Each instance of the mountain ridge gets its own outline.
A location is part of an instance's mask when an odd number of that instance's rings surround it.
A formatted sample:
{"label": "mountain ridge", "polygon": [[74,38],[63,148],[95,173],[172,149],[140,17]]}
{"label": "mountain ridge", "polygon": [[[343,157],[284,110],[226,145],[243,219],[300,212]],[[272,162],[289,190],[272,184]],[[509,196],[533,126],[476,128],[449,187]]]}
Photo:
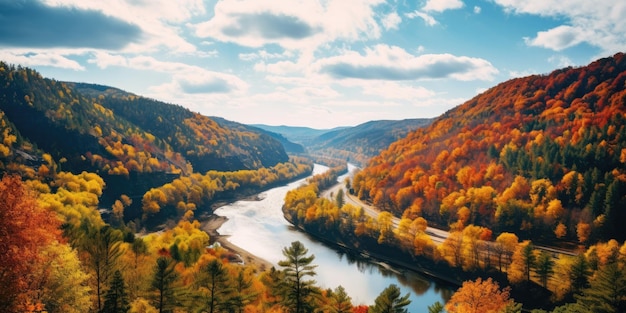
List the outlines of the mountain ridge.
{"label": "mountain ridge", "polygon": [[[626,217],[618,207],[625,203],[626,185],[626,126],[626,93],[624,86],[626,79],[626,57],[622,53],[593,62],[586,67],[560,69],[545,75],[535,75],[503,82],[436,118],[430,126],[410,133],[373,158],[365,169],[355,177],[354,185],[356,194],[396,214],[413,218],[423,215],[442,227],[475,224],[491,227],[497,231],[512,231],[527,237],[534,233],[546,238],[554,237],[554,230],[562,224],[565,228],[567,239],[587,241],[591,238],[626,238],[626,234],[613,222]],[[577,236],[578,230],[591,226],[590,236]],[[549,190],[548,196],[538,195],[539,190]]]}

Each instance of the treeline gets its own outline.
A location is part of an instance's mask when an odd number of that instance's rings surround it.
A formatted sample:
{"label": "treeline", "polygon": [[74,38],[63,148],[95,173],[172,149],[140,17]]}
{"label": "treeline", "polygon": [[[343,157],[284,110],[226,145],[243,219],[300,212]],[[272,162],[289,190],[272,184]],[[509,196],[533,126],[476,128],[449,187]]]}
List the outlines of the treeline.
{"label": "treeline", "polygon": [[310,153],[322,156],[338,159],[356,164],[362,167],[368,164],[369,159],[377,155],[395,141],[405,136],[410,132],[422,127],[426,126],[432,121],[429,119],[406,119],[404,120],[389,120],[371,121],[352,127],[333,130],[324,133],[308,140],[304,141]]}
{"label": "treeline", "polygon": [[290,162],[281,163],[269,168],[261,168],[257,170],[243,170],[227,172],[209,171],[204,174],[194,173],[187,176],[182,176],[160,187],[151,189],[143,195],[142,204],[144,219],[155,219],[162,220],[169,217],[182,217],[188,214],[192,214],[197,208],[206,207],[217,200],[232,199],[236,196],[251,195],[267,188],[288,182],[298,177],[302,177],[312,173],[313,163],[307,159],[292,156]]}
{"label": "treeline", "polygon": [[340,285],[334,289],[322,289],[314,282],[315,271],[314,258],[299,241],[283,249],[284,260],[279,262],[279,269],[273,268],[263,273],[253,265],[238,264],[238,257],[218,246],[209,246],[209,237],[192,218],[193,214],[188,215],[173,228],[139,237],[125,229],[119,229],[104,223],[95,209],[104,182],[94,174],[84,173],[80,175],[65,173],[58,176],[55,185],[56,192],[52,192],[49,186],[37,181],[23,181],[17,176],[5,176],[0,182],[0,239],[0,285],[12,287],[0,289],[0,310],[7,313],[18,312],[206,312],[384,312],[394,308],[400,312],[409,302],[408,295],[402,296],[398,287],[393,284],[384,290],[372,306],[355,305]]}
{"label": "treeline", "polygon": [[356,175],[352,186],[359,197],[396,216],[414,219],[421,216],[442,228],[460,228],[472,224],[491,228],[496,232],[515,232],[520,238],[552,242],[560,240],[585,244],[612,239],[626,240],[626,232],[618,223],[626,218],[622,209],[626,204],[626,111],[624,82],[626,78],[626,56],[620,53],[579,68],[566,68],[541,77],[537,75],[508,81],[490,89],[440,117],[428,127],[409,134],[372,159],[368,166]]}
{"label": "treeline", "polygon": [[0,147],[0,159],[6,164],[20,157],[18,151],[25,151],[31,158],[40,158],[43,152],[47,153],[66,170],[78,173],[84,171],[126,176],[131,172],[142,173],[163,172],[188,174],[195,170],[202,173],[210,170],[231,171],[243,169],[257,169],[288,161],[288,157],[280,143],[270,136],[250,127],[235,123],[224,126],[209,118],[192,112],[182,107],[160,102],[124,92],[110,87],[61,82],[45,78],[33,70],[0,62],[0,107],[5,125],[16,138],[10,145],[2,144],[9,150]]}
{"label": "treeline", "polygon": [[[310,183],[287,193],[283,210],[287,219],[295,225],[333,242],[341,242],[355,248],[376,251],[391,261],[401,265],[412,264],[417,268],[425,268],[449,279],[466,279],[470,277],[490,276],[497,277],[501,282],[515,287],[513,291],[526,301],[532,299],[533,303],[525,303],[530,307],[553,306],[560,303],[573,302],[563,307],[585,308],[594,311],[595,306],[607,299],[612,299],[609,306],[616,312],[625,309],[626,303],[626,243],[620,245],[616,240],[591,246],[586,252],[576,256],[556,253],[542,247],[535,247],[530,240],[521,240],[513,233],[503,232],[496,236],[490,229],[472,224],[465,226],[459,224],[447,235],[438,234],[428,230],[428,222],[422,217],[411,219],[406,217],[398,219],[388,212],[382,212],[375,218],[363,208],[344,203],[344,193],[339,193],[335,199],[320,197],[321,190],[314,179]],[[605,285],[600,293],[595,291],[608,274],[604,271],[611,271],[612,279],[610,284],[621,288],[611,290]],[[462,310],[456,311],[446,306],[449,312],[467,312]],[[519,312],[522,307],[515,306]]]}

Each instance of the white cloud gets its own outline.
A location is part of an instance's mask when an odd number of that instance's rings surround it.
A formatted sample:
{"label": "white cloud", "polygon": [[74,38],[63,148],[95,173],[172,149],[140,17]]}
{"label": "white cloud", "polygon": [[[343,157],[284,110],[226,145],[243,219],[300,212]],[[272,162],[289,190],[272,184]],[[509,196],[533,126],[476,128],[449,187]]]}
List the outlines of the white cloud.
{"label": "white cloud", "polygon": [[[570,0],[566,1],[558,0],[529,0],[525,1],[509,0],[493,0],[508,12],[516,14],[530,14],[554,18],[567,21],[561,26],[539,32],[535,38],[528,39],[527,43],[558,51],[585,42],[602,50],[602,55],[610,54],[623,51],[626,46],[626,12],[626,1],[604,1]],[[549,39],[555,39],[556,43],[549,43]]]}
{"label": "white cloud", "polygon": [[282,75],[299,72],[301,68],[301,66],[294,62],[290,61],[279,61],[279,62],[267,64],[265,62],[261,62],[257,63],[254,67],[255,71],[262,72],[266,72],[272,74],[278,75]]}
{"label": "white cloud", "polygon": [[45,66],[82,71],[86,69],[77,62],[68,58],[61,53],[47,52],[11,52],[4,50],[0,50],[0,60],[10,63],[18,64],[24,66]]}
{"label": "white cloud", "polygon": [[169,92],[175,94],[197,94],[228,93],[245,92],[248,88],[248,84],[235,75],[207,70],[200,67],[177,62],[170,62],[160,61],[150,56],[138,56],[129,58],[119,55],[115,55],[102,52],[95,54],[88,62],[96,65],[102,69],[112,66],[124,67],[137,70],[152,71],[166,73],[172,75],[172,82],[151,88],[151,90],[163,93]]}
{"label": "white cloud", "polygon": [[584,32],[580,29],[569,26],[562,25],[546,31],[540,31],[534,39],[524,38],[526,45],[543,47],[557,51],[560,51],[578,44],[584,40]]}
{"label": "white cloud", "polygon": [[412,86],[411,84],[391,81],[368,81],[353,79],[348,79],[339,83],[343,86],[360,88],[363,94],[378,97],[385,99],[390,99],[411,101],[433,97],[437,94],[433,91],[420,86]]}
{"label": "white cloud", "polygon": [[474,6],[473,11],[476,14],[480,14],[482,10],[481,7],[477,6]]}
{"label": "white cloud", "polygon": [[96,51],[98,52],[94,52],[94,58],[88,60],[88,63],[92,64],[96,64],[100,69],[104,69],[111,66],[115,66],[124,67],[128,66],[127,62],[126,57],[119,55],[115,55],[107,53],[100,51]]}
{"label": "white cloud", "polygon": [[464,4],[462,1],[458,0],[428,0],[426,4],[424,5],[423,10],[426,11],[442,12],[446,10],[463,8]]}
{"label": "white cloud", "polygon": [[488,88],[482,87],[481,88],[477,88],[476,91],[477,96],[479,94],[481,94],[488,90]]}
{"label": "white cloud", "polygon": [[565,56],[561,55],[557,55],[550,57],[548,60],[550,63],[555,64],[559,67],[562,68],[575,65],[575,64],[572,60]]}
{"label": "white cloud", "polygon": [[287,58],[293,57],[293,53],[286,49],[283,53],[271,53],[263,49],[256,52],[248,53],[240,53],[238,56],[240,60],[245,61],[252,61],[261,59],[262,60],[276,59]]}
{"label": "white cloud", "polygon": [[80,9],[94,10],[102,12],[106,15],[115,17],[139,26],[143,32],[143,37],[140,42],[131,44],[125,47],[123,51],[143,53],[164,47],[174,52],[191,53],[196,51],[196,47],[181,36],[181,30],[171,25],[179,24],[191,18],[205,13],[205,8],[202,0],[182,0],[176,1],[164,0],[136,1],[114,0],[110,1],[90,0],[43,0],[47,4],[53,6],[65,6]]}
{"label": "white cloud", "polygon": [[410,19],[414,19],[414,18],[418,17],[424,20],[425,23],[429,26],[433,26],[439,23],[433,17],[426,13],[417,10],[409,13],[406,13],[405,16]]}
{"label": "white cloud", "polygon": [[341,55],[321,59],[312,66],[316,72],[340,79],[350,78],[380,80],[409,80],[450,78],[463,81],[476,80],[491,80],[499,72],[493,65],[484,59],[461,56],[456,56],[449,54],[428,54],[416,56],[409,53],[400,47],[380,44],[372,48],[367,48],[364,55],[354,51],[347,51]]}
{"label": "white cloud", "polygon": [[201,51],[197,51],[194,53],[193,54],[198,57],[201,58],[215,58],[219,56],[219,51],[215,49],[211,49],[213,50]]}
{"label": "white cloud", "polygon": [[265,2],[253,0],[238,1],[234,0],[226,0],[216,3],[214,10],[215,14],[210,20],[194,25],[196,35],[203,38],[211,38],[225,42],[233,42],[242,46],[259,47],[269,44],[276,44],[288,49],[302,49],[315,50],[319,45],[340,39],[352,41],[362,38],[378,38],[381,34],[380,28],[375,19],[374,7],[383,2],[382,0],[362,0],[356,1],[330,0],[323,3],[313,0],[300,0],[285,6],[279,2]]}
{"label": "white cloud", "polygon": [[516,78],[525,77],[537,74],[537,71],[536,71],[532,69],[529,69],[520,71],[513,70],[509,71],[509,76],[512,78]]}
{"label": "white cloud", "polygon": [[383,27],[387,30],[395,29],[397,30],[399,26],[399,25],[402,21],[401,17],[395,12],[391,12],[393,13],[388,14],[383,17],[381,21],[383,25]]}

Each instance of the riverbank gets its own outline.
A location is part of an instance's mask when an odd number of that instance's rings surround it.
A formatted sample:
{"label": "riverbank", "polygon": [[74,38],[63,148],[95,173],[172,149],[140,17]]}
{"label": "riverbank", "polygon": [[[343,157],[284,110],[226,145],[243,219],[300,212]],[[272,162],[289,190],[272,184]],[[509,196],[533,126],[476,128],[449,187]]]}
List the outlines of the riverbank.
{"label": "riverbank", "polygon": [[228,236],[220,235],[217,230],[228,220],[227,218],[212,214],[198,219],[201,224],[201,229],[209,234],[211,244],[218,243],[223,248],[238,256],[246,265],[253,265],[260,271],[265,271],[270,269],[273,265],[265,259],[261,258],[234,244],[229,241]]}

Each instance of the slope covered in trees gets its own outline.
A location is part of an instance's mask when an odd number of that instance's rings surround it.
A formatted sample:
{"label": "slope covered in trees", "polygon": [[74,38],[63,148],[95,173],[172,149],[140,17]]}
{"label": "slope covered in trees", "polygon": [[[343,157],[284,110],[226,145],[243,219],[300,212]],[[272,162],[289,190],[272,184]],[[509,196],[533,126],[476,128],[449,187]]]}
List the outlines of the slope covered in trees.
{"label": "slope covered in trees", "polygon": [[371,121],[352,127],[340,127],[327,130],[321,130],[299,127],[257,125],[257,127],[281,134],[295,142],[301,143],[311,155],[347,160],[362,166],[366,165],[370,158],[378,154],[392,143],[405,136],[410,132],[430,124],[431,119],[407,119],[403,120],[383,120]]}
{"label": "slope covered in trees", "polygon": [[112,111],[115,116],[120,117],[129,121],[164,141],[173,150],[178,152],[192,164],[195,171],[203,173],[209,170],[227,170],[250,169],[272,166],[278,163],[287,161],[287,156],[281,143],[270,136],[254,128],[219,118],[208,117],[192,112],[185,108],[134,95],[114,88],[96,85],[70,83],[69,85],[90,96],[104,107]]}
{"label": "slope covered in trees", "polygon": [[552,240],[556,238],[576,239],[583,243],[593,240],[613,238],[620,240],[626,239],[626,231],[618,224],[626,218],[626,108],[626,56],[620,53],[594,62],[585,67],[560,69],[548,75],[537,75],[510,80],[488,90],[438,118],[428,127],[414,132],[392,144],[355,177],[352,185],[357,195],[394,214],[411,219],[423,216],[432,223],[459,229],[470,224],[486,226],[498,232],[507,231],[517,233],[522,238]]}
{"label": "slope covered in trees", "polygon": [[281,144],[272,138],[251,128],[222,126],[210,118],[192,112],[179,106],[164,103],[127,93],[108,87],[82,84],[66,83],[44,78],[34,70],[0,63],[0,109],[3,113],[3,123],[7,138],[14,138],[2,144],[11,151],[4,151],[2,156],[8,159],[16,156],[16,149],[29,153],[32,158],[42,157],[36,147],[47,153],[58,163],[62,160],[64,169],[79,172],[84,170],[115,175],[127,175],[131,172],[147,173],[154,172],[170,172],[175,173],[192,171],[256,169],[285,162],[288,158]]}

